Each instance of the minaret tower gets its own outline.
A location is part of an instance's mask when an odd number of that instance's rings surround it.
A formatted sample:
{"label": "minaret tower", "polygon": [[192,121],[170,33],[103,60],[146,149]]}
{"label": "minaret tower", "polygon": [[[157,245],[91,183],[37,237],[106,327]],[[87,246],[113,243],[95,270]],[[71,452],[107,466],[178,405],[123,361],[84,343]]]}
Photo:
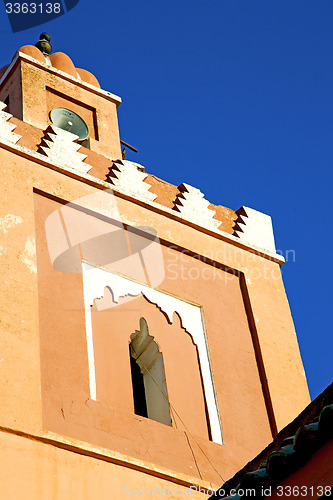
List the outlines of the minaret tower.
{"label": "minaret tower", "polygon": [[50,52],[50,38],[44,33],[39,44],[20,47],[10,64],[0,70],[1,240],[1,409],[0,413],[2,490],[5,499],[119,499],[128,496],[149,496],[149,490],[173,498],[205,498],[202,493],[220,485],[271,441],[273,437],[308,404],[309,397],[295,332],[280,272],[283,259],[276,251],[270,216],[244,206],[237,211],[210,203],[199,189],[185,183],[175,187],[146,172],[143,166],[122,158],[117,116],[121,98],[101,89],[95,75],[76,67],[68,55]]}

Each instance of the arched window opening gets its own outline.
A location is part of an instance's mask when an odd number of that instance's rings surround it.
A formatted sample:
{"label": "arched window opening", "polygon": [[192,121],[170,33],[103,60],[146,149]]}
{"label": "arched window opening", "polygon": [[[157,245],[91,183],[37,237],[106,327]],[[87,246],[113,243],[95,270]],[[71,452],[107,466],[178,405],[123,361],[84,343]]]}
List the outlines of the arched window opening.
{"label": "arched window opening", "polygon": [[140,318],[140,329],[131,335],[130,350],[132,381],[135,413],[149,418],[164,424],[171,426],[171,420],[163,357],[156,342],[153,337],[149,335],[148,326],[144,318]]}

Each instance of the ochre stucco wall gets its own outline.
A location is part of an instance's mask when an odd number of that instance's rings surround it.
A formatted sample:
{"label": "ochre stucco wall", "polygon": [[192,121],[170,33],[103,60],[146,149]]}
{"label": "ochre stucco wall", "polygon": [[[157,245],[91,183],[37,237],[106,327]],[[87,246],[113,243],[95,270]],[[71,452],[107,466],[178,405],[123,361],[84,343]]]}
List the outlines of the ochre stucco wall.
{"label": "ochre stucco wall", "polygon": [[[188,440],[178,419],[174,419],[174,428],[136,416],[131,409],[130,379],[128,349],[129,337],[139,326],[140,316],[145,318],[163,353],[170,400],[185,423],[188,431],[196,437],[222,474],[226,464],[231,468],[244,462],[271,440],[271,435],[253,347],[238,277],[183,253],[172,247],[162,246],[166,276],[158,288],[176,296],[202,305],[210,354],[225,443],[222,447],[207,440],[207,426],[205,422],[201,386],[192,383],[191,377],[199,377],[197,360],[191,347],[192,341],[186,332],[180,330],[179,321],[175,316],[172,328],[158,309],[141,297],[114,308],[96,313],[93,321],[96,350],[97,380],[106,369],[111,379],[104,381],[105,391],[109,392],[109,404],[98,398],[99,403],[89,400],[88,377],[82,279],[80,274],[61,273],[53,269],[48,255],[44,228],[46,219],[60,204],[40,194],[34,194],[37,237],[37,252],[39,293],[42,298],[39,309],[40,319],[43,413],[43,425],[47,429],[116,450],[186,474],[197,474]],[[200,470],[206,470],[206,479],[218,483],[218,477],[204,455],[194,442],[194,454]],[[98,356],[106,357],[105,347],[98,344],[98,337],[107,335],[109,330],[110,359],[104,359],[98,364]],[[114,362],[116,366],[108,367],[104,365]],[[113,263],[105,266],[112,270]],[[123,334],[122,342],[116,337]],[[149,433],[149,446],[146,440]]]}
{"label": "ochre stucco wall", "polygon": [[20,69],[17,65],[11,72],[10,78],[6,79],[1,86],[0,95],[0,101],[4,102],[9,96],[10,113],[21,120],[23,116],[22,95],[22,90],[21,73]]}
{"label": "ochre stucco wall", "polygon": [[79,85],[71,80],[23,59],[19,59],[12,71],[3,83],[0,95],[0,100],[4,100],[10,94],[10,112],[16,117],[23,120],[27,123],[45,130],[51,122],[49,114],[54,107],[62,106],[76,112],[86,121],[90,131],[90,146],[92,150],[113,159],[121,158],[116,102],[112,98],[99,94],[98,90],[92,91],[83,85]]}
{"label": "ochre stucco wall", "polygon": [[[198,481],[202,478],[217,485],[232,475],[272,439],[249,321],[252,316],[266,376],[276,423],[279,430],[302,410],[309,400],[293,324],[285,294],[278,264],[182,222],[171,215],[164,215],[120,196],[116,197],[121,221],[130,225],[146,225],[156,228],[162,244],[166,276],[161,289],[202,306],[206,325],[208,347],[219,407],[225,444],[220,446],[197,435],[196,442],[188,440],[182,429],[171,428],[150,420],[136,417],[133,413],[88,400],[87,360],[81,274],[61,274],[52,268],[45,243],[44,224],[46,216],[58,207],[57,197],[66,203],[96,192],[97,188],[4,149],[1,153],[1,270],[3,282],[1,321],[1,379],[7,382],[1,385],[2,411],[0,417],[0,426],[39,434],[50,430],[74,440],[78,439],[151,464],[173,474],[185,474]],[[69,386],[75,390],[75,400],[70,396]],[[234,275],[225,271],[225,266],[238,273]],[[181,248],[189,250],[186,256]]]}
{"label": "ochre stucco wall", "polygon": [[125,498],[136,498],[149,497],[156,496],[174,499],[183,497],[193,500],[208,498],[206,494],[199,490],[199,486],[190,487],[147,474],[134,469],[128,468],[91,456],[82,454],[11,434],[1,432],[1,494],[3,498],[12,499],[37,500],[35,499],[70,500],[76,499],[85,500],[121,500]]}
{"label": "ochre stucco wall", "polygon": [[167,388],[169,400],[172,405],[171,411],[174,428],[185,430],[183,421],[193,435],[208,439],[208,425],[205,411],[205,402],[196,346],[193,342],[191,337],[181,326],[178,315],[174,314],[173,323],[169,324],[166,317],[156,305],[149,303],[145,297],[139,296],[129,303],[121,300],[117,306],[104,310],[93,310],[93,323],[97,394],[97,400],[109,406],[116,408],[121,408],[132,413],[134,412],[132,389],[132,383],[130,374],[129,345],[131,334],[140,329],[139,321],[140,317],[144,317],[148,325],[149,333],[154,339],[163,355],[164,366],[167,382]]}
{"label": "ochre stucco wall", "polygon": [[[204,393],[196,347],[176,313],[169,322],[158,307],[141,296],[131,301],[121,300],[117,307],[98,311],[99,297],[95,297],[92,319],[96,369],[97,400],[91,399],[82,275],[78,272],[67,273],[52,267],[45,232],[45,222],[48,216],[65,204],[96,193],[102,189],[96,180],[64,171],[39,157],[32,158],[29,149],[36,152],[50,120],[49,113],[54,106],[65,106],[81,115],[90,127],[91,150],[80,149],[92,166],[88,173],[106,181],[113,160],[121,156],[116,108],[120,99],[20,55],[1,88],[0,101],[10,95],[10,112],[15,115],[11,122],[22,137],[16,145],[4,144],[0,151],[0,179],[2,190],[0,202],[0,267],[2,282],[0,353],[1,441],[1,493],[8,498],[40,499],[44,498],[121,499],[125,488],[143,489],[158,486],[174,489],[179,485],[217,485],[229,478],[269,442],[276,429],[281,429],[307,405],[309,397],[293,324],[278,263],[230,238],[237,214],[226,207],[209,205],[227,235],[200,228],[163,208],[172,209],[179,189],[150,175],[146,178],[160,208],[115,192],[118,216],[90,214],[95,224],[125,224],[128,242],[133,226],[149,226],[157,230],[166,275],[158,287],[161,291],[201,307],[224,442],[222,446],[209,440]],[[129,336],[139,327],[140,317],[144,317],[163,355],[169,398],[177,413],[172,416],[172,427],[134,414],[128,352]],[[143,281],[147,270],[137,265],[121,271],[131,278]],[[120,273],[117,262],[91,262]],[[190,499],[203,498],[203,494],[193,493]],[[87,227],[81,227],[82,238],[86,237]],[[69,242],[68,233],[64,232],[62,241]]]}

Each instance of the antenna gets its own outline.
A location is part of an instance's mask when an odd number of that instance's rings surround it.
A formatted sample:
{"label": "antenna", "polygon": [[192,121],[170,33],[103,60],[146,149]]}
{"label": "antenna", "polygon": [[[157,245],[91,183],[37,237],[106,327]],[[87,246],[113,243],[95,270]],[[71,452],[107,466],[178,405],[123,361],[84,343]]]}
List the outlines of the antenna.
{"label": "antenna", "polygon": [[55,107],[50,113],[50,118],[53,124],[64,130],[71,132],[79,137],[79,141],[83,141],[87,139],[89,135],[89,130],[87,125],[83,119],[79,115],[72,111],[66,108],[60,107]]}
{"label": "antenna", "polygon": [[128,148],[135,152],[138,152],[138,149],[130,145],[124,141],[120,140],[120,143],[125,147],[122,150],[122,159],[126,159],[126,148]]}

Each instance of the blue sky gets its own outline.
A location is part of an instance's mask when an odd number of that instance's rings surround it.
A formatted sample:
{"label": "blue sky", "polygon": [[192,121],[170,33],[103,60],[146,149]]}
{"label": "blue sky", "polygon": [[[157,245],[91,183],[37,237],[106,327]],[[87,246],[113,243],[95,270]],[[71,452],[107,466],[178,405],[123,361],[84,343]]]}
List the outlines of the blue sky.
{"label": "blue sky", "polygon": [[4,7],[0,3],[0,67],[7,64],[20,46],[35,43],[43,30],[51,34],[54,52],[69,53],[76,66],[94,72],[104,89],[121,96],[124,102],[119,109],[119,120],[122,139],[138,148],[139,154],[129,153],[127,158],[145,165],[147,171],[176,185],[185,182],[201,189],[209,201],[235,209],[245,205],[272,215],[277,247],[285,255],[289,249],[295,254],[282,268],[287,295],[289,300],[312,398],[319,394],[332,380],[332,331],[331,254],[332,238],[330,204],[332,187],[333,77],[333,2],[329,0],[187,0],[163,2],[158,0],[112,2],[80,0],[77,6],[66,14],[43,25],[13,34]]}

